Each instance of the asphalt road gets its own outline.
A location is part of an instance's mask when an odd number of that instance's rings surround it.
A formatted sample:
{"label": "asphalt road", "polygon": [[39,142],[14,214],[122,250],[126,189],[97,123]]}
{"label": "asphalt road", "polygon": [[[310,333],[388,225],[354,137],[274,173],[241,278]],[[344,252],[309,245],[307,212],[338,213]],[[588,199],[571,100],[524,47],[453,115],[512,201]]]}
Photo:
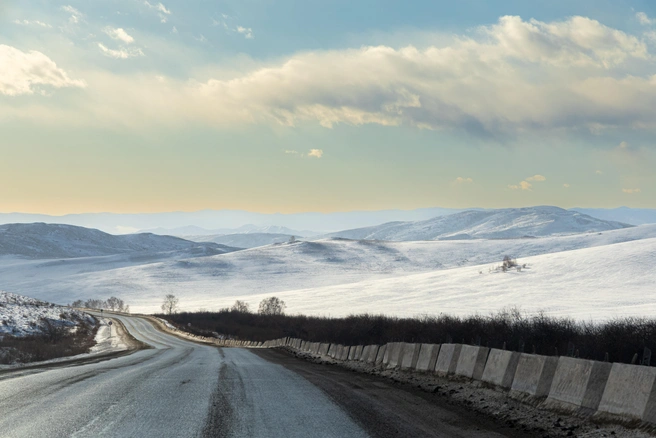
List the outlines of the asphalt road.
{"label": "asphalt road", "polygon": [[356,375],[336,368],[324,373],[319,365],[308,363],[274,352],[229,348],[221,349],[185,341],[159,331],[146,320],[135,317],[117,316],[135,338],[153,347],[130,355],[97,362],[4,374],[0,376],[0,437],[301,437],[436,436],[518,436],[496,431],[497,426],[435,404],[408,390],[382,384],[373,377]]}

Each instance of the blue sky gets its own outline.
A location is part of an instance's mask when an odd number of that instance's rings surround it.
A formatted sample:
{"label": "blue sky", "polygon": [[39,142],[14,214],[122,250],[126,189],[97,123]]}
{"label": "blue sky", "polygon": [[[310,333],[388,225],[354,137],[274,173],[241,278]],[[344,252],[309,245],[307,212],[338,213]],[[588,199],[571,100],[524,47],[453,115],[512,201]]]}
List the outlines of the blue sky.
{"label": "blue sky", "polygon": [[656,125],[656,4],[646,1],[410,1],[185,1],[101,0],[92,2],[10,1],[0,5],[0,154],[0,210],[59,214],[98,211],[137,212],[233,208],[265,212],[333,211],[431,207],[502,207],[547,204],[563,206],[612,207],[623,205],[656,208],[656,147],[653,142]]}

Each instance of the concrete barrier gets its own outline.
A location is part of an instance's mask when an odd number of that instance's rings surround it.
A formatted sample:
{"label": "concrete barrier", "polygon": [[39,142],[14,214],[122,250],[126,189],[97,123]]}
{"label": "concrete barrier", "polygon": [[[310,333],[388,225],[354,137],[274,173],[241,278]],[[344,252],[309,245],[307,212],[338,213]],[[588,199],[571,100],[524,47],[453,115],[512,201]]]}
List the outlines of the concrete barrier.
{"label": "concrete barrier", "polygon": [[347,360],[351,361],[355,360],[355,355],[357,348],[355,347],[350,347],[350,349],[348,355]]}
{"label": "concrete barrier", "polygon": [[387,349],[387,343],[379,348],[375,359],[375,365],[381,365],[383,364]]}
{"label": "concrete barrier", "polygon": [[641,420],[652,424],[656,423],[656,389],[654,383],[656,379],[656,368],[652,367],[614,363],[612,366],[596,417],[626,420]]}
{"label": "concrete barrier", "polygon": [[366,362],[371,364],[375,364],[376,360],[379,350],[381,347],[377,345],[371,345],[370,348],[368,356],[365,359]]}
{"label": "concrete barrier", "polygon": [[351,347],[349,346],[343,346],[341,353],[341,355],[339,359],[342,361],[344,361],[348,360],[349,354]]}
{"label": "concrete barrier", "polygon": [[558,357],[550,357],[538,355],[531,355],[522,353],[519,359],[517,368],[511,388],[511,395],[523,397],[530,396],[539,398],[546,397],[549,392],[558,362]]}
{"label": "concrete barrier", "polygon": [[547,399],[544,407],[573,411],[574,410],[591,414],[595,412],[599,406],[612,366],[611,364],[567,357],[560,357],[558,363]]}
{"label": "concrete barrier", "polygon": [[415,368],[417,363],[420,350],[421,344],[414,344],[404,343],[403,346],[403,350],[401,354],[400,365],[401,369],[407,370]]}
{"label": "concrete barrier", "polygon": [[322,355],[328,355],[328,352],[331,346],[331,344],[323,343],[321,345],[320,343],[319,354]]}
{"label": "concrete barrier", "polygon": [[462,345],[460,353],[454,374],[465,377],[477,380],[481,380],[485,367],[489,350],[489,348],[485,347],[466,345]]}
{"label": "concrete barrier", "polygon": [[486,364],[485,369],[481,378],[482,381],[505,389],[511,388],[516,371],[520,356],[520,353],[503,350],[491,349]]}
{"label": "concrete barrier", "polygon": [[443,376],[455,373],[456,368],[462,347],[462,344],[441,344],[439,353],[435,368],[436,373]]}
{"label": "concrete barrier", "polygon": [[440,346],[439,344],[420,344],[420,349],[417,361],[415,368],[416,370],[425,372],[434,370],[438,356],[439,352]]}
{"label": "concrete barrier", "polygon": [[361,358],[363,354],[363,352],[364,346],[361,345],[356,347],[356,351],[355,353],[354,360],[359,361]]}
{"label": "concrete barrier", "polygon": [[370,355],[370,351],[372,346],[368,345],[363,347],[362,353],[359,359],[359,361],[366,362],[369,355]]}
{"label": "concrete barrier", "polygon": [[337,348],[337,345],[335,344],[330,344],[328,354],[329,357],[333,358],[335,357],[335,353]]}
{"label": "concrete barrier", "polygon": [[385,354],[387,358],[385,365],[389,368],[395,368],[399,367],[402,356],[404,345],[404,343],[387,343],[388,347]]}

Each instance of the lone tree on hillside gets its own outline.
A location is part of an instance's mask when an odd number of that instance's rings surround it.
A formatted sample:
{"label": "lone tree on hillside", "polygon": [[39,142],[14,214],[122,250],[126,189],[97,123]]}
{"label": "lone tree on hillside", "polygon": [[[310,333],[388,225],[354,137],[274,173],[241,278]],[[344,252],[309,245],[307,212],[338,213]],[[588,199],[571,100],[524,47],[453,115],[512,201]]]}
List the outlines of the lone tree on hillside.
{"label": "lone tree on hillside", "polygon": [[248,313],[250,312],[250,308],[249,304],[245,302],[237,299],[231,308],[231,311],[241,313]]}
{"label": "lone tree on hillside", "polygon": [[171,294],[167,294],[161,307],[162,311],[166,314],[170,315],[175,313],[178,309],[178,305],[179,301],[175,295]]}
{"label": "lone tree on hillside", "polygon": [[284,301],[274,296],[274,297],[267,298],[262,300],[259,305],[258,313],[264,315],[283,315],[286,305]]}

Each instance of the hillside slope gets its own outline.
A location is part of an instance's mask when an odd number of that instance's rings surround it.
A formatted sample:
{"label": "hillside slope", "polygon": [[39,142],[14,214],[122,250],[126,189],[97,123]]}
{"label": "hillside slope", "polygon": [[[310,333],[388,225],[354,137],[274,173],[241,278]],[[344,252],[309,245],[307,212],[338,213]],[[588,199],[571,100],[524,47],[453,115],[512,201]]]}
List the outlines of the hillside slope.
{"label": "hillside slope", "polygon": [[[484,264],[498,264],[506,254],[521,258],[537,255],[587,248],[656,237],[656,224],[606,232],[528,239],[398,242],[358,241],[335,239],[274,245],[208,257],[182,257],[177,253],[159,260],[142,254],[56,260],[48,261],[41,260],[7,259],[0,263],[0,287],[51,301],[65,303],[80,299],[98,298],[103,299],[113,295],[120,296],[137,312],[156,312],[165,293],[177,294],[183,310],[214,309],[231,305],[237,299],[245,299],[257,304],[252,297],[294,290],[347,284]],[[325,312],[333,312],[327,306]]]}
{"label": "hillside slope", "polygon": [[0,256],[17,256],[36,259],[88,257],[131,253],[138,252],[193,251],[199,255],[215,255],[236,250],[213,243],[197,243],[174,237],[149,234],[139,234],[115,236],[97,230],[67,225],[55,224],[35,223],[33,224],[16,224],[0,225]]}
{"label": "hillside slope", "polygon": [[[476,314],[484,316],[506,308],[517,307],[526,312],[533,313],[544,311],[547,315],[572,317],[581,320],[603,321],[618,317],[653,317],[656,307],[656,298],[653,293],[653,286],[656,282],[656,238],[523,258],[518,261],[529,266],[520,272],[513,270],[506,272],[490,270],[491,265],[465,267],[381,280],[365,281],[352,284],[290,291],[277,294],[287,305],[290,311],[306,314],[341,316],[367,312],[404,316],[449,314],[462,316]],[[267,295],[249,297],[250,303],[256,303]]]}
{"label": "hillside slope", "polygon": [[438,240],[455,239],[462,240],[475,238],[500,239],[562,235],[606,231],[631,227],[627,224],[601,220],[584,214],[555,207],[544,206],[523,208],[480,211],[472,210],[419,222],[393,222],[377,226],[343,231],[329,234],[330,237],[338,237],[354,239],[401,241]]}
{"label": "hillside slope", "polygon": [[293,237],[298,237],[298,235],[271,233],[243,233],[239,234],[215,235],[185,236],[183,237],[186,239],[197,242],[212,242],[232,247],[243,248],[254,248],[279,243],[283,243],[287,242]]}

